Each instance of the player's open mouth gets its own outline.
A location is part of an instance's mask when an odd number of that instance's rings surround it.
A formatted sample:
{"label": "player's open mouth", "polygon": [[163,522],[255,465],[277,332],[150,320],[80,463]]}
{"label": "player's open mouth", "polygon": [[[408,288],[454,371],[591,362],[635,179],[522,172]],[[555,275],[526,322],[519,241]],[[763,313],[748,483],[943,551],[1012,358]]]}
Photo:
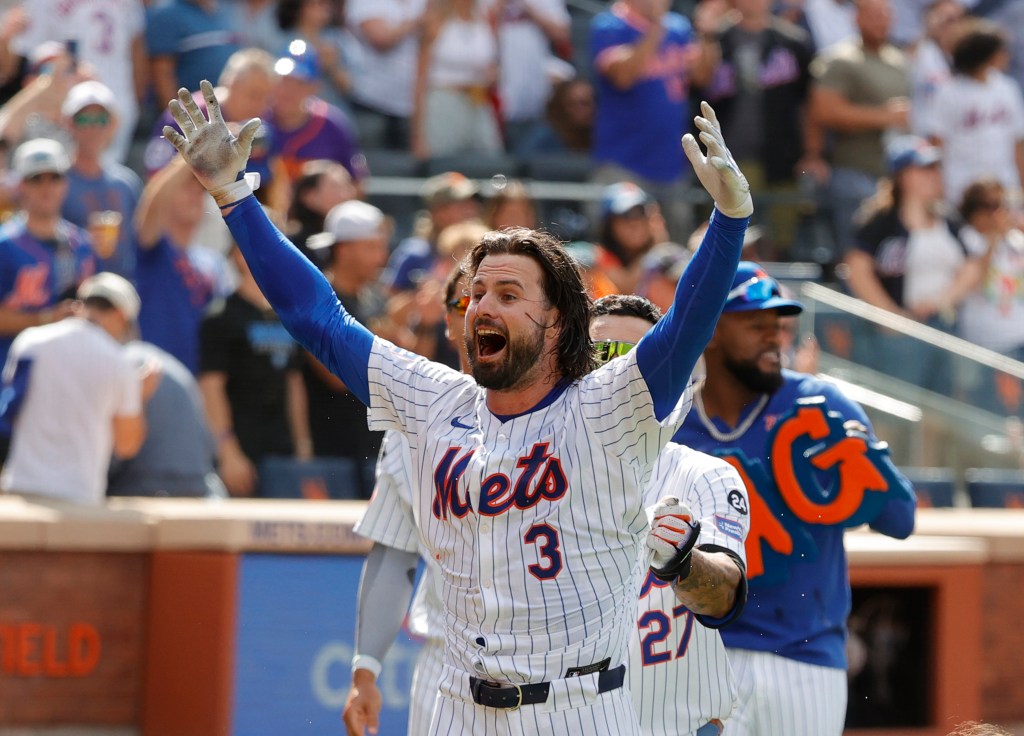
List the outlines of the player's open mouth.
{"label": "player's open mouth", "polygon": [[759,357],[760,361],[774,367],[781,364],[781,354],[775,350],[770,350],[762,353]]}
{"label": "player's open mouth", "polygon": [[507,344],[507,338],[496,330],[489,328],[479,328],[477,331],[477,352],[479,357],[486,358],[495,356],[501,352]]}

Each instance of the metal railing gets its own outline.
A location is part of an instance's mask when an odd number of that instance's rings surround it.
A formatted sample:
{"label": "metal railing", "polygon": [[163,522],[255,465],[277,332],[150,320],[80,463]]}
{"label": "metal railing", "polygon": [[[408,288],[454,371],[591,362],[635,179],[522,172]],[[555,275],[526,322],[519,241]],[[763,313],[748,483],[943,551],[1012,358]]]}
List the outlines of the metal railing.
{"label": "metal railing", "polygon": [[[868,304],[820,284],[805,282],[798,287],[806,309],[801,316],[801,332],[816,336],[821,347],[819,370],[822,376],[844,382],[849,396],[862,405],[872,418],[879,436],[890,443],[896,463],[906,466],[939,466],[953,469],[962,489],[965,470],[973,467],[1024,468],[1020,418],[1003,404],[997,385],[1024,381],[1024,364],[937,329]],[[925,382],[912,380],[909,376],[926,376]]]}

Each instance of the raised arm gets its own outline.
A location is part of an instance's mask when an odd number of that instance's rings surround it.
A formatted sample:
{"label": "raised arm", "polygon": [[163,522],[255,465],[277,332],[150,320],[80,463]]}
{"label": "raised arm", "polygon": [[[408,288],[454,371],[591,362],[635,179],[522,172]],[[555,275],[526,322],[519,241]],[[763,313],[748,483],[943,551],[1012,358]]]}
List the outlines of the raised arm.
{"label": "raised arm", "polygon": [[753,207],[748,183],[725,144],[718,119],[708,102],[701,102],[702,115],[695,118],[701,140],[707,148],[707,156],[703,155],[694,137],[688,133],[683,139],[683,148],[697,176],[716,204],[710,225],[698,250],[687,266],[678,284],[672,306],[637,346],[637,363],[653,396],[656,416],[661,420],[670,413],[684,390],[700,355],[712,335],[732,283],[741,254],[743,238]]}
{"label": "raised arm", "polygon": [[215,199],[257,283],[292,336],[343,381],[362,403],[370,404],[367,371],[373,335],[344,310],[327,279],[271,222],[253,195],[243,173],[260,120],[250,119],[235,136],[226,128],[212,84],[203,79],[201,90],[207,105],[209,120],[203,115],[187,90],[182,88],[168,106],[182,133],[166,125],[163,135],[175,146],[197,178]]}

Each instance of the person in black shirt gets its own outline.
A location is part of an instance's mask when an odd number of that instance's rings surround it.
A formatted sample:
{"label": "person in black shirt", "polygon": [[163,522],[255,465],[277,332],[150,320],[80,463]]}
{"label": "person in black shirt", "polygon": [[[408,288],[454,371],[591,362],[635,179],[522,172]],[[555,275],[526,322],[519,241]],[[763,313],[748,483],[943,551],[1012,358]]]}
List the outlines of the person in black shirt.
{"label": "person in black shirt", "polygon": [[215,440],[219,475],[232,496],[260,495],[259,470],[261,461],[272,456],[293,456],[307,460],[313,452],[307,424],[304,420],[305,391],[300,370],[300,351],[267,302],[236,247],[230,255],[239,272],[240,283],[236,291],[204,317],[200,331],[200,358],[199,381],[209,425]]}
{"label": "person in black shirt", "polygon": [[[346,311],[372,331],[377,320],[383,316],[385,303],[372,290],[388,259],[386,218],[379,209],[361,201],[353,200],[336,206],[327,215],[324,232],[308,239],[307,247],[314,251],[330,249],[322,260],[326,274]],[[367,429],[367,408],[350,393],[343,383],[310,355],[305,355],[303,375],[308,398],[309,427],[315,456],[352,459],[358,480],[357,496],[368,499],[373,492],[375,465],[383,434]]]}

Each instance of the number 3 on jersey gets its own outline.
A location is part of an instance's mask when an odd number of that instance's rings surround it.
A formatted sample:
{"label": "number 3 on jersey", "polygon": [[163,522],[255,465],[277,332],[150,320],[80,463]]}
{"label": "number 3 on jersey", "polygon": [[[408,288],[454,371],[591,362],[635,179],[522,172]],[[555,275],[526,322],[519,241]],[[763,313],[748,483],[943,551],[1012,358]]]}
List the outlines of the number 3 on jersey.
{"label": "number 3 on jersey", "polygon": [[531,527],[524,535],[524,542],[536,545],[538,554],[541,562],[529,565],[528,569],[530,573],[540,580],[549,580],[555,578],[562,569],[562,558],[559,546],[559,539],[557,530],[545,523],[539,523]]}
{"label": "number 3 on jersey", "polygon": [[662,651],[655,651],[655,648],[664,643],[671,633],[673,621],[680,618],[684,619],[682,632],[679,638],[679,644],[674,653],[676,659],[685,656],[692,632],[694,620],[693,614],[684,606],[678,606],[672,609],[672,621],[662,610],[650,610],[643,613],[637,622],[641,633],[641,654],[643,666],[647,666],[667,662],[674,658],[671,646],[667,649]]}

